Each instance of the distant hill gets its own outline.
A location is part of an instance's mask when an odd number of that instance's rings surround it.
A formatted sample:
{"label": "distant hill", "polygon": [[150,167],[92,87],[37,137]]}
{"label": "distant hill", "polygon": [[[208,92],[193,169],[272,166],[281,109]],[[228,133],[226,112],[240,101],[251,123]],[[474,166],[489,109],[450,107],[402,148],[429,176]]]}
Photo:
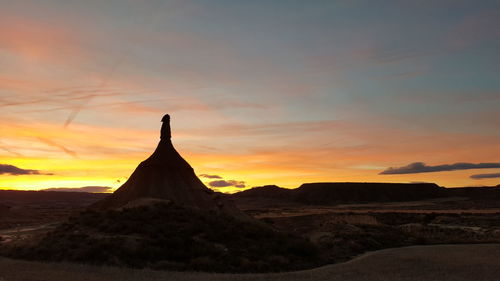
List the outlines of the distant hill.
{"label": "distant hill", "polygon": [[[500,200],[500,186],[445,188],[432,184],[348,183],[306,183],[295,189],[284,188],[274,185],[268,185],[256,187],[226,196],[240,203],[250,204],[258,200],[259,205],[302,204],[311,204],[309,205],[356,203],[402,201],[411,201],[443,197],[464,197],[476,200]],[[0,190],[0,209],[8,206],[30,204],[48,204],[80,206],[88,206],[110,195],[105,193],[42,191],[30,191]]]}
{"label": "distant hill", "polygon": [[10,206],[13,205],[38,204],[61,204],[79,206],[87,206],[95,202],[104,198],[110,194],[102,193],[71,192],[55,191],[29,191],[7,190],[0,190],[0,203]]}
{"label": "distant hill", "polygon": [[256,209],[268,207],[276,207],[282,205],[288,205],[293,204],[293,195],[294,191],[290,189],[279,187],[275,185],[268,185],[264,186],[261,186],[239,192],[234,194],[228,195],[228,197],[232,198],[237,205],[241,206],[245,206],[245,209]]}
{"label": "distant hill", "polygon": [[288,189],[276,186],[277,185],[264,185],[266,186],[261,186],[242,191],[234,194],[235,197],[244,198],[261,197],[272,198],[276,198],[281,199],[286,198],[292,195],[293,191],[292,189]]}
{"label": "distant hill", "polygon": [[500,186],[490,187],[444,188],[432,183],[347,183],[306,183],[295,189],[288,189],[279,187],[275,185],[269,185],[257,187],[236,193],[230,196],[240,204],[250,205],[260,203],[260,205],[300,204],[313,205],[328,205],[352,203],[386,202],[409,201],[413,201],[446,197],[466,197],[476,200],[500,200]]}
{"label": "distant hill", "polygon": [[441,197],[445,196],[445,189],[435,184],[423,183],[414,184],[398,183],[308,183],[302,185],[294,191],[294,201],[309,204],[319,204],[346,203],[386,202],[401,201],[413,201],[425,199]]}
{"label": "distant hill", "polygon": [[447,193],[454,196],[466,197],[477,200],[500,200],[500,185],[496,185],[498,186],[494,186],[488,187],[489,186],[481,187],[469,187],[455,188],[451,188],[447,189]]}

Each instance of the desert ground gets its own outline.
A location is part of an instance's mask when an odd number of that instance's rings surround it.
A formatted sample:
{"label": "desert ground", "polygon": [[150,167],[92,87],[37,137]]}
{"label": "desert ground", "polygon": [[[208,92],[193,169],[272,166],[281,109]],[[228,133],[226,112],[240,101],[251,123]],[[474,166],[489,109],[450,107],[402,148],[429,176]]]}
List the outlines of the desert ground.
{"label": "desert ground", "polygon": [[[224,280],[461,280],[497,280],[500,273],[500,212],[497,201],[480,201],[465,197],[447,197],[403,202],[350,203],[326,205],[307,205],[294,203],[248,199],[242,200],[234,199],[237,205],[249,215],[277,230],[306,238],[318,247],[329,265],[301,271],[277,273],[243,274],[162,271],[147,269],[135,269],[116,266],[99,266],[66,262],[30,261],[0,257],[0,281],[27,280]],[[77,215],[89,205],[106,195],[71,195],[71,198],[49,196],[45,199],[26,199],[27,194],[18,194],[9,198],[4,196],[0,203],[8,207],[0,213],[0,246],[20,244],[49,233],[66,221],[69,217]],[[76,200],[82,196],[87,200]]]}
{"label": "desert ground", "polygon": [[319,281],[326,280],[358,281],[369,280],[374,281],[378,280],[389,281],[393,280],[418,281],[430,281],[434,280],[447,281],[467,281],[471,280],[484,281],[497,280],[500,275],[500,244],[484,244],[480,245],[448,245],[416,246],[381,250],[364,254],[348,262],[325,266],[309,270],[283,273],[261,274],[226,274],[183,272],[171,272],[109,267],[103,267],[66,263],[49,263],[24,261],[0,258],[0,281],[61,281],[71,280],[75,281],[92,280],[98,281],[117,280],[131,281],[160,280],[168,281],[179,280],[205,281],[216,280],[227,281],[274,280],[278,281],[311,280]]}

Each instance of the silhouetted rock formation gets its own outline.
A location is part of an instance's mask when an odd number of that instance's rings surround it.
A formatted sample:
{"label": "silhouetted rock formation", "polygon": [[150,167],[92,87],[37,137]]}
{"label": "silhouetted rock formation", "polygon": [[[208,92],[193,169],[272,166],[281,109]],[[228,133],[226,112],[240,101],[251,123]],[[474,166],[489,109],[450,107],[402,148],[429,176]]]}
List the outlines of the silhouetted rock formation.
{"label": "silhouetted rock formation", "polygon": [[279,187],[275,185],[268,185],[256,187],[246,190],[230,195],[231,198],[233,198],[238,207],[244,210],[251,210],[265,208],[271,208],[286,205],[294,204],[293,199],[294,190],[285,188]]}
{"label": "silhouetted rock formation", "polygon": [[435,184],[427,183],[406,184],[404,183],[308,183],[299,187],[294,195],[294,199],[302,203],[315,204],[348,203],[380,202],[403,201],[413,201],[440,197],[444,196],[445,189]]}
{"label": "silhouetted rock formation", "polygon": [[[167,200],[178,205],[208,210],[214,210],[235,216],[244,217],[243,213],[239,211],[236,207],[219,193],[217,193],[206,187],[196,175],[193,169],[180,155],[175,149],[171,141],[170,117],[167,113],[162,119],[161,135],[159,144],[153,154],[139,165],[127,181],[121,187],[108,197],[94,205],[95,208],[101,209],[122,207],[128,205],[142,204],[147,199],[156,199]],[[141,199],[142,203],[136,201]]]}
{"label": "silhouetted rock formation", "polygon": [[291,196],[294,190],[284,188],[274,185],[264,185],[266,186],[253,187],[253,188],[236,193],[232,196],[240,198],[266,198],[285,199]]}
{"label": "silhouetted rock formation", "polygon": [[306,183],[295,189],[287,189],[274,186],[264,186],[240,192],[232,195],[238,204],[247,204],[257,200],[263,201],[268,200],[265,205],[284,203],[298,203],[310,205],[325,205],[349,203],[385,202],[398,201],[412,201],[449,196],[451,193],[446,189],[430,183],[407,184],[403,183]]}

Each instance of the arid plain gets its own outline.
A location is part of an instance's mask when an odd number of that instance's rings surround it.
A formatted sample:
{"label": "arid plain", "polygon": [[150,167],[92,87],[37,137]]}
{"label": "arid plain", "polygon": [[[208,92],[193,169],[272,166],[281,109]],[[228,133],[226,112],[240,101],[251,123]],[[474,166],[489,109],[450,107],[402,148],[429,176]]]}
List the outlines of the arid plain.
{"label": "arid plain", "polygon": [[[449,191],[451,195],[413,201],[315,204],[307,204],[286,196],[274,196],[273,193],[282,192],[277,186],[259,188],[226,196],[247,214],[278,231],[303,237],[312,242],[320,251],[326,265],[315,268],[290,272],[233,274],[221,273],[198,273],[191,271],[157,271],[150,268],[132,269],[117,265],[101,266],[71,262],[27,261],[8,258],[0,258],[0,280],[67,280],[68,275],[73,280],[116,280],[117,276],[122,280],[473,280],[495,280],[500,272],[500,260],[498,256],[500,239],[500,209],[496,197],[498,187],[485,188],[488,195],[472,193],[466,189]],[[83,193],[0,191],[4,208],[0,217],[2,246],[26,242],[51,232],[70,217],[82,212],[86,207],[109,195]]]}

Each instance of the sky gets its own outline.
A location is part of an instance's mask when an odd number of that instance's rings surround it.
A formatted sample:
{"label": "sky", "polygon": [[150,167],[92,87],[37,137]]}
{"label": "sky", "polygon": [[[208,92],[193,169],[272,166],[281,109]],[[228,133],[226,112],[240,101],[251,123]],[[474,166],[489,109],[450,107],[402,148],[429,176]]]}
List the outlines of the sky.
{"label": "sky", "polygon": [[206,184],[221,192],[231,192],[270,183],[291,189],[307,182],[433,182],[446,187],[496,185],[500,180],[500,1],[431,0],[365,1],[224,0],[173,0],[0,1],[0,189],[92,188],[115,189],[123,183],[139,163],[152,153],[159,139],[160,120],[164,113],[170,113],[174,145]]}

